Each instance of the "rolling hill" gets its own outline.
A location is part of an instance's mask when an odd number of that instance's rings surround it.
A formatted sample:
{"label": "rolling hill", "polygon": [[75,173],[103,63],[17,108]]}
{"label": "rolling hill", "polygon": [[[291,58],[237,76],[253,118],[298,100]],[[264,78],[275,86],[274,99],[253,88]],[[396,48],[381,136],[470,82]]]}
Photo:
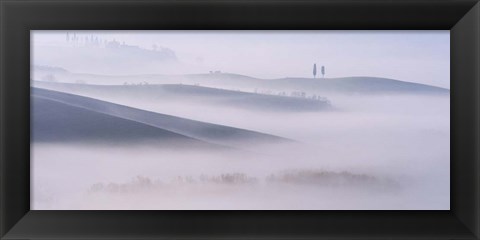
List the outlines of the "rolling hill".
{"label": "rolling hill", "polygon": [[173,100],[185,102],[189,102],[218,105],[228,107],[236,107],[246,109],[262,111],[289,111],[293,112],[306,111],[321,111],[330,109],[330,102],[326,99],[317,99],[294,97],[281,96],[269,94],[260,94],[222,89],[190,85],[175,84],[143,85],[97,85],[43,82],[35,81],[34,86],[42,88],[65,92],[96,98],[108,97],[117,98],[143,99],[149,101],[155,101],[159,100],[164,101]]}
{"label": "rolling hill", "polygon": [[156,146],[181,147],[197,147],[220,148],[218,146],[166,130],[141,123],[93,111],[80,107],[74,106],[51,99],[36,95],[32,95],[32,138],[33,142],[42,142],[47,143],[58,142],[65,143],[72,142],[88,144],[109,144],[107,145],[154,143]]}
{"label": "rolling hill", "polygon": [[[96,138],[96,136],[108,140],[119,138],[129,138],[130,134],[134,138],[144,138],[149,139],[158,137],[178,139],[188,137],[190,142],[192,139],[205,142],[236,147],[252,145],[262,142],[266,143],[285,142],[290,140],[272,135],[226,126],[208,123],[147,111],[86,97],[44,89],[32,88],[34,124],[34,139],[41,140],[52,139],[56,136],[50,136],[49,131],[58,125],[63,129],[60,135],[66,135],[62,138],[70,136],[74,138]],[[71,136],[78,133],[79,136]],[[108,124],[111,119],[112,123]]]}
{"label": "rolling hill", "polygon": [[300,88],[305,91],[310,90],[327,93],[361,94],[449,94],[450,90],[442,88],[423,84],[401,81],[392,79],[372,77],[348,77],[344,78],[329,78],[321,79],[299,78],[289,78],[273,80],[270,82],[264,84],[273,88]]}
{"label": "rolling hill", "polygon": [[135,84],[141,83],[158,84],[183,84],[221,87],[222,88],[265,89],[290,92],[293,91],[305,91],[309,93],[322,94],[395,94],[450,94],[448,89],[428,85],[385,78],[363,76],[359,77],[329,78],[296,78],[292,77],[276,79],[263,79],[255,78],[243,75],[226,73],[208,74],[167,75],[152,75],[154,74],[116,76],[72,73],[65,73],[60,76],[63,82],[67,82],[74,83],[78,81],[90,83],[110,85],[122,83]]}

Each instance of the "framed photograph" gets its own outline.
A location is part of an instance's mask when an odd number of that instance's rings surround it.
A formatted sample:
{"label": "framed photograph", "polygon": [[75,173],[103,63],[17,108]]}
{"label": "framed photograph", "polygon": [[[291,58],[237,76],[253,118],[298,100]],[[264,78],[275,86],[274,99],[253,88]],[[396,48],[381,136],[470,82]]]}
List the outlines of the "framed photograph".
{"label": "framed photograph", "polygon": [[478,1],[261,1],[77,1],[17,1],[3,0],[1,4],[1,219],[1,239],[174,238],[291,238],[295,239],[342,238],[385,238],[478,239],[480,235],[479,177],[480,7]]}

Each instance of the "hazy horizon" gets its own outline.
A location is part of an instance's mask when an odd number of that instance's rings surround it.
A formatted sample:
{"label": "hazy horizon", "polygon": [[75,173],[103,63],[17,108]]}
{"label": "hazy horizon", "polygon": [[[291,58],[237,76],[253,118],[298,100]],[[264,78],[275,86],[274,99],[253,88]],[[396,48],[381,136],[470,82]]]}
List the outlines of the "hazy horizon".
{"label": "hazy horizon", "polygon": [[[312,77],[312,67],[315,62],[318,67],[326,66],[326,78],[364,76],[386,78],[435,86],[449,89],[450,66],[449,31],[279,31],[66,31],[60,30],[52,31],[37,30],[31,31],[32,41],[32,63],[64,68],[73,72],[114,75],[147,74],[197,74],[217,71],[245,75],[258,78],[273,79],[291,77],[308,78]],[[71,35],[76,34],[82,42],[85,37],[95,36],[103,40],[114,41],[150,50],[163,48],[170,50],[175,54],[176,62],[167,68],[160,68],[157,64],[139,69],[122,67],[118,69],[111,67],[87,68],[80,62],[82,57],[77,54],[75,62],[71,59],[71,53],[62,48],[70,45],[66,43],[66,32]],[[49,54],[56,47],[59,51],[54,58]],[[130,60],[135,64],[135,55]]]}

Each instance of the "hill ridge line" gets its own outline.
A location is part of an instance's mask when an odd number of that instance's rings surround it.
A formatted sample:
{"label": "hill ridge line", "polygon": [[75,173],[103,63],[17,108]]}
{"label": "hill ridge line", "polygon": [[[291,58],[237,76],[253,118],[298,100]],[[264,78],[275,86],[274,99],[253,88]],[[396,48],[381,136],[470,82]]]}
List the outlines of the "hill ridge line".
{"label": "hill ridge line", "polygon": [[[160,115],[164,117],[181,121],[188,121],[193,122],[199,124],[203,124],[207,126],[227,128],[239,131],[247,132],[257,134],[289,141],[295,141],[290,139],[266,133],[259,132],[251,130],[233,127],[225,125],[218,124],[200,121],[161,113],[145,110],[124,105],[106,101],[90,97],[83,96],[64,92],[41,88],[35,87],[31,87],[34,89],[39,89],[42,91],[49,91],[53,92],[57,94],[63,94],[72,97],[84,98],[92,101],[97,101],[110,104],[119,107],[128,109],[134,111],[139,111],[144,112],[150,114]],[[110,116],[118,117],[124,119],[133,121],[165,130],[185,136],[200,140],[206,142],[211,143],[210,141],[199,139],[187,133],[177,131],[173,129],[169,128],[164,128],[142,121],[137,120],[139,119],[126,118],[125,116],[121,116],[113,114],[109,114],[93,109],[75,104],[54,99],[47,97],[46,98],[50,100],[55,100],[62,103],[67,104],[71,106],[79,107],[95,112],[106,114]],[[33,92],[32,96],[36,95],[38,97],[39,95]],[[215,142],[211,144],[223,145]]]}
{"label": "hill ridge line", "polygon": [[43,99],[45,99],[56,102],[60,103],[73,107],[84,109],[93,112],[108,116],[115,117],[125,120],[145,125],[156,128],[157,129],[166,131],[180,135],[187,138],[191,138],[198,141],[203,142],[205,142],[209,144],[221,146],[221,147],[230,148],[229,146],[222,145],[217,143],[213,143],[206,140],[195,138],[197,137],[187,135],[182,133],[180,133],[167,129],[156,126],[152,124],[147,123],[130,118],[125,117],[104,112],[82,106],[75,104],[70,103],[60,100],[43,96],[38,96],[40,95],[33,94],[32,96]]}

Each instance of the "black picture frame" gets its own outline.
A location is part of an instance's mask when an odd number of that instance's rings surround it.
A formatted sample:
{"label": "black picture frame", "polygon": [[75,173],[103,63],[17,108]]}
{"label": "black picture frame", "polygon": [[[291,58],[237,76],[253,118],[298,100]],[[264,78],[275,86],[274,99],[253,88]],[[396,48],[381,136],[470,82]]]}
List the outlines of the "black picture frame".
{"label": "black picture frame", "polygon": [[[0,239],[175,239],[179,238],[208,239],[234,238],[303,239],[480,239],[479,155],[480,37],[480,3],[475,0],[288,0],[206,0],[200,1],[182,0],[0,0],[1,39],[0,52],[1,136]],[[30,30],[44,30],[48,29],[77,30],[160,30],[164,29],[193,30],[389,30],[451,30],[451,210],[447,211],[34,211],[30,210]]]}

